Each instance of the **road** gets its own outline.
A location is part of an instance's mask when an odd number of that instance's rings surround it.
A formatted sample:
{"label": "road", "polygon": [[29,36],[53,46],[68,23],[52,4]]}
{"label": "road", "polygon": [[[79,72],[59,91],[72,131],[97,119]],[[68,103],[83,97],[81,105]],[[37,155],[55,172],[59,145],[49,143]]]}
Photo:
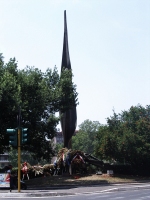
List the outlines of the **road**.
{"label": "road", "polygon": [[139,184],[116,184],[108,186],[97,186],[85,187],[65,188],[61,189],[59,188],[43,190],[32,190],[22,191],[19,193],[15,190],[10,193],[9,191],[4,191],[0,190],[0,199],[2,200],[6,199],[9,200],[21,198],[22,200],[31,199],[46,199],[48,198],[52,200],[82,200],[99,200],[97,199],[104,200],[115,200],[119,199],[126,200],[141,200],[145,199],[149,200],[150,198],[150,184],[148,183],[143,183]]}

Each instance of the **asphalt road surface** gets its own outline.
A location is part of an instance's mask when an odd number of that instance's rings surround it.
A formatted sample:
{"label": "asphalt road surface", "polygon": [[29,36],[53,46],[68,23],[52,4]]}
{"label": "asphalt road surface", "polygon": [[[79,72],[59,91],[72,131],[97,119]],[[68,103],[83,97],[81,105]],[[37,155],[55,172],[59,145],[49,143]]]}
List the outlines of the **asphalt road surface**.
{"label": "asphalt road surface", "polygon": [[[70,195],[64,196],[53,196],[35,197],[30,197],[31,200],[32,199],[42,199],[59,200],[59,199],[62,200],[100,200],[98,199],[103,200],[149,200],[150,198],[150,190],[148,189],[142,189],[140,190],[119,191],[109,192],[99,193],[81,194]],[[29,199],[29,197],[14,197],[16,196],[8,197],[3,197],[1,196],[0,200],[9,200],[21,198],[22,200],[26,200]]]}
{"label": "asphalt road surface", "polygon": [[11,200],[16,199],[23,199],[21,200],[30,199],[37,199],[64,200],[99,200],[97,199],[104,200],[134,200],[150,200],[150,184],[148,183],[141,183],[136,184],[116,184],[109,186],[95,186],[85,187],[65,188],[62,189],[58,188],[53,188],[45,190],[30,190],[22,191],[18,194],[17,190],[12,190],[14,191],[10,192],[7,190],[1,190],[0,193],[0,200],[7,199]]}

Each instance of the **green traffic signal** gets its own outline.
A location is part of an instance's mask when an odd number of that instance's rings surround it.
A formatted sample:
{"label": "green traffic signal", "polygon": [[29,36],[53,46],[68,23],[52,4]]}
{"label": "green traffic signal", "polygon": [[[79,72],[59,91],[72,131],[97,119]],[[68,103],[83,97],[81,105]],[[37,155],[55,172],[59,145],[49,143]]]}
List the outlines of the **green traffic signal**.
{"label": "green traffic signal", "polygon": [[16,129],[7,129],[7,131],[6,131],[9,136],[9,144],[15,147],[17,146],[18,133],[17,135],[18,130]]}
{"label": "green traffic signal", "polygon": [[22,135],[21,140],[22,145],[23,144],[27,143],[28,139],[28,128],[22,128],[21,131]]}

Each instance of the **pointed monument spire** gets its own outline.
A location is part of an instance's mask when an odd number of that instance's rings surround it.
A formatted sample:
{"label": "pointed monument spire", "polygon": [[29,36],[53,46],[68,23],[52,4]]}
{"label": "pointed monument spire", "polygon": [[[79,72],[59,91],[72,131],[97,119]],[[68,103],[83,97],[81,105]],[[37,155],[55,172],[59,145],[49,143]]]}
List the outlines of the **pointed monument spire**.
{"label": "pointed monument spire", "polygon": [[[76,128],[77,114],[76,110],[76,106],[74,106],[74,107],[68,110],[63,113],[60,113],[61,119],[61,126],[64,139],[64,147],[67,147],[68,149],[72,148],[71,141],[72,136],[74,133]],[[66,15],[66,11],[64,11],[64,33],[63,50],[62,57],[61,70],[61,72],[63,68],[71,69],[71,65],[69,53],[68,40],[67,24]]]}
{"label": "pointed monument spire", "polygon": [[64,12],[64,34],[63,49],[62,61],[61,68],[61,72],[63,68],[64,67],[68,69],[71,69],[71,66],[69,53],[68,38],[67,24],[66,13],[66,9]]}

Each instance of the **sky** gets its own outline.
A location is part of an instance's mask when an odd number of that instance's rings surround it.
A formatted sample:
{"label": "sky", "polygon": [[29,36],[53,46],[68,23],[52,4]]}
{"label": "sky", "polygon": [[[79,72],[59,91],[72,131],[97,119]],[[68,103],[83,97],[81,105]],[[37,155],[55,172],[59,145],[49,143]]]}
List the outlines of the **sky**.
{"label": "sky", "polygon": [[0,53],[3,53],[5,63],[8,63],[9,59],[15,57],[18,62],[18,68],[23,69],[27,66],[34,66],[45,72],[47,68],[52,68],[56,65],[59,73],[61,69],[62,52],[63,44],[64,22],[64,10],[66,10],[67,18],[69,49],[71,64],[74,76],[73,81],[77,86],[78,98],[79,104],[77,107],[77,127],[87,119],[94,121],[98,121],[102,124],[107,124],[107,118],[113,115],[113,109],[116,113],[120,113],[125,110],[129,110],[131,106],[136,106],[139,104],[145,107],[150,104],[150,0],[20,0],[0,0]]}

